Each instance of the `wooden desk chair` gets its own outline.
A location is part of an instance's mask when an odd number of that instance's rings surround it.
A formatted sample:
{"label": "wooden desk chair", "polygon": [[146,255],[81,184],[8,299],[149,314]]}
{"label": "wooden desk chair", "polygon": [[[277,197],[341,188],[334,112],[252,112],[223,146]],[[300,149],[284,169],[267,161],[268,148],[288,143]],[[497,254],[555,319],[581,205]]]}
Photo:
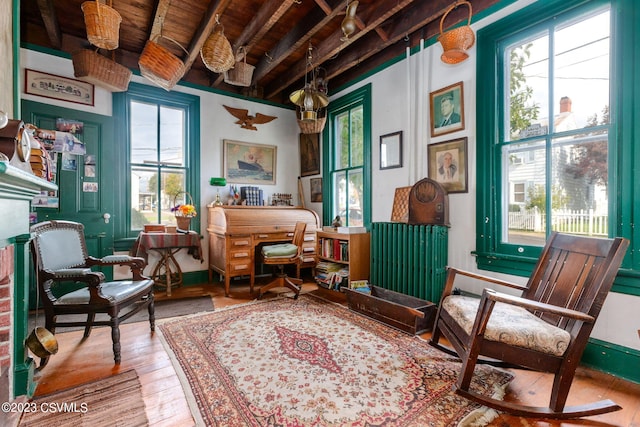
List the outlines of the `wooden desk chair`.
{"label": "wooden desk chair", "polygon": [[[151,331],[155,328],[153,281],[141,274],[146,264],[143,258],[124,255],[113,255],[98,259],[88,255],[82,224],[68,221],[47,221],[32,226],[30,231],[33,235],[30,245],[37,281],[38,290],[45,313],[45,328],[54,334],[57,327],[67,327],[84,326],[84,338],[88,337],[93,326],[110,325],[112,338],[115,364],[119,364],[121,360],[121,353],[119,323],[147,306]],[[107,282],[103,273],[92,271],[93,266],[128,265],[132,273],[132,279]],[[54,288],[61,282],[73,282],[83,285],[80,289],[55,297]],[[86,321],[59,322],[57,317],[72,314],[87,314]],[[95,321],[95,313],[107,313],[110,320]],[[48,357],[41,359],[40,368],[46,365]],[[127,309],[121,314],[123,308]]]}
{"label": "wooden desk chair", "polygon": [[[274,288],[283,287],[289,288],[295,292],[294,300],[298,298],[301,287],[303,281],[300,278],[300,267],[302,263],[303,245],[306,223],[302,222],[297,222],[295,226],[293,238],[291,243],[280,244],[265,246],[262,249],[262,263],[270,265],[276,265],[279,271],[276,274],[276,278],[268,284],[260,288],[258,299],[261,299],[263,294],[267,291]],[[284,265],[296,265],[296,278],[289,277],[284,271]]]}
{"label": "wooden desk chair", "polygon": [[[603,239],[573,236],[554,233],[550,237],[526,286],[519,285],[465,271],[449,268],[445,287],[438,310],[430,343],[441,349],[457,355],[462,359],[462,368],[456,384],[456,393],[487,406],[520,416],[552,418],[575,418],[600,414],[622,409],[609,399],[581,406],[564,407],[575,372],[595,322],[616,275],[629,243],[625,238]],[[480,360],[479,356],[490,358],[497,363],[520,366],[533,370],[554,373],[549,407],[526,406],[494,399],[476,393],[469,388],[476,363],[491,361]],[[455,279],[459,274],[494,284],[506,286],[523,291],[519,297],[485,289],[480,298],[452,294]],[[438,343],[442,335],[448,339],[456,352]]]}

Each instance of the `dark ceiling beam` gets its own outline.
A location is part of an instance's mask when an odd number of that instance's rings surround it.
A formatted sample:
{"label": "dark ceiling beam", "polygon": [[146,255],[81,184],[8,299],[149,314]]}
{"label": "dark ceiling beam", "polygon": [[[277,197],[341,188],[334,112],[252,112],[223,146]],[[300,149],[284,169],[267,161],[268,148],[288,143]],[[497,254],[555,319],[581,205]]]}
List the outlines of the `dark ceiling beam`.
{"label": "dark ceiling beam", "polygon": [[[411,4],[415,0],[386,0],[375,2],[374,10],[368,11],[360,10],[360,16],[365,16],[363,19],[366,24],[365,28],[357,32],[350,37],[348,42],[340,41],[343,36],[341,31],[336,32],[315,49],[314,62],[314,66],[319,66],[339,54],[348,44],[352,44],[359,39],[365,36],[368,32],[373,31],[385,21]],[[269,98],[274,96],[301,78],[306,72],[306,58],[292,67],[290,72],[270,84],[265,91],[266,97]]]}
{"label": "dark ceiling beam", "polygon": [[[241,60],[243,55],[238,55],[238,51],[241,46],[245,46],[245,54],[247,54],[254,46],[278,21],[287,11],[296,0],[270,0],[259,9],[256,15],[245,28],[233,45],[233,51],[236,56],[236,60]],[[221,73],[214,82],[213,86],[220,84],[224,76]]]}
{"label": "dark ceiling beam", "polygon": [[37,4],[47,33],[50,41],[53,48],[60,49],[62,45],[62,36],[61,32],[55,11],[53,0],[37,0]]}
{"label": "dark ceiling beam", "polygon": [[313,8],[309,15],[302,20],[289,31],[277,44],[269,53],[269,58],[265,57],[257,64],[254,73],[254,81],[258,82],[289,56],[300,48],[300,46],[307,44],[314,35],[340,13],[341,9],[337,5],[342,4],[344,0],[335,0],[330,4],[323,0],[315,0],[320,8]]}

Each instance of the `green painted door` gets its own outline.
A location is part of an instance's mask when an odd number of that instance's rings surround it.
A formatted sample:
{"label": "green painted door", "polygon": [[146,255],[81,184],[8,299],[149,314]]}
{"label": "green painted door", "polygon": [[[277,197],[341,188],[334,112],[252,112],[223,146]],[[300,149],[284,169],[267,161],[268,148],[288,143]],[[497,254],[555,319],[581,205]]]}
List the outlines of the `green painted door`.
{"label": "green painted door", "polygon": [[[59,188],[58,194],[59,200],[59,208],[35,208],[38,215],[38,221],[53,220],[69,220],[83,223],[85,227],[85,238],[89,254],[96,257],[102,257],[113,253],[115,189],[113,171],[115,152],[118,148],[114,140],[114,122],[112,117],[95,114],[28,101],[22,101],[22,118],[25,123],[31,123],[41,129],[56,130],[56,122],[58,118],[82,122],[83,131],[76,137],[85,144],[86,155],[75,155],[75,168],[68,161],[66,168],[62,168],[62,156],[58,153],[56,182]],[[95,163],[95,167],[84,168],[89,155]],[[112,269],[103,270],[108,279],[112,279]],[[105,219],[106,214],[110,216],[109,221]]]}

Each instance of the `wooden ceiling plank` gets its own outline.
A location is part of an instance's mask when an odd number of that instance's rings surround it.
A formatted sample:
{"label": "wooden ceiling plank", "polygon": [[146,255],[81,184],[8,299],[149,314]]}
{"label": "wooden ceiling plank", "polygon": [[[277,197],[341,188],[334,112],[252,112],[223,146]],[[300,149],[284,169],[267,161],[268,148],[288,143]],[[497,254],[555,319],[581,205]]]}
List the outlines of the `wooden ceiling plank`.
{"label": "wooden ceiling plank", "polygon": [[62,45],[62,36],[59,24],[57,18],[54,5],[52,0],[37,0],[37,4],[47,33],[50,41],[53,48],[60,49]]}
{"label": "wooden ceiling plank", "polygon": [[[263,58],[256,66],[254,73],[254,80],[258,81],[264,77],[284,60],[303,45],[307,45],[312,36],[325,26],[336,16],[343,10],[339,7],[335,7],[327,12],[326,7],[320,5],[320,8],[314,8],[309,15],[302,20],[285,35],[269,53],[269,58]],[[322,0],[316,0],[316,3],[321,3],[326,6],[330,7],[332,6]],[[339,0],[333,3],[341,4],[343,0]]]}
{"label": "wooden ceiling plank", "polygon": [[171,0],[158,0],[154,16],[154,20],[152,26],[149,38],[151,41],[158,37],[162,34],[163,25],[170,6]]}
{"label": "wooden ceiling plank", "polygon": [[[351,44],[377,27],[392,16],[401,11],[406,7],[413,3],[414,0],[387,0],[375,2],[375,8],[368,14],[369,18],[365,20],[366,27],[352,35],[347,43]],[[345,43],[341,40],[343,36],[342,32],[338,31],[326,40],[315,50],[314,61],[314,66],[319,66],[330,59],[336,57],[345,46]],[[300,62],[291,68],[291,72],[279,79],[273,82],[266,90],[267,98],[273,97],[280,92],[299,79],[306,73],[306,60]],[[423,3],[423,8],[431,6],[425,6]]]}

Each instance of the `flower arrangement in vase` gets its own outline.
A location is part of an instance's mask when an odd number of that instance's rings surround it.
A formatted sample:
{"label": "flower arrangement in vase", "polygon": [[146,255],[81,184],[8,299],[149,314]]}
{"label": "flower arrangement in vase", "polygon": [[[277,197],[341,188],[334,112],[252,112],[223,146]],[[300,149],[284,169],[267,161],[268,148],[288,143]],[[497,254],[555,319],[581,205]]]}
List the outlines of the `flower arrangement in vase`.
{"label": "flower arrangement in vase", "polygon": [[[191,218],[196,217],[197,213],[190,194],[185,192],[186,195],[188,196],[191,203],[186,204],[178,204],[174,206],[171,210],[174,214],[176,219],[177,224],[177,228],[183,230],[189,230]],[[177,193],[173,203],[176,203],[177,197],[180,193]]]}

